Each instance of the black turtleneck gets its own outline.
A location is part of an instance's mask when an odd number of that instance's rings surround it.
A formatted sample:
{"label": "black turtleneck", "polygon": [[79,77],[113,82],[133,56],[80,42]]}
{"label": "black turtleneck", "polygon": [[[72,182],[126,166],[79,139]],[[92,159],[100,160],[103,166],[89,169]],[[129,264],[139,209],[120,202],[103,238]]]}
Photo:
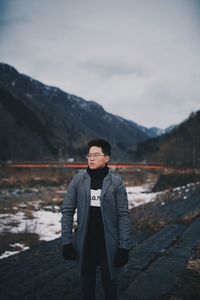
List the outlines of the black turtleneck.
{"label": "black turtleneck", "polygon": [[[96,243],[100,244],[100,245],[104,243],[104,231],[100,204],[101,206],[101,200],[97,199],[96,200],[94,195],[93,200],[91,198],[91,203],[89,217],[87,236],[87,241],[90,243]],[[98,169],[91,169],[88,167],[87,171],[91,178],[91,195],[97,193],[101,193],[102,186],[104,178],[108,173],[109,169],[106,165],[104,168]]]}

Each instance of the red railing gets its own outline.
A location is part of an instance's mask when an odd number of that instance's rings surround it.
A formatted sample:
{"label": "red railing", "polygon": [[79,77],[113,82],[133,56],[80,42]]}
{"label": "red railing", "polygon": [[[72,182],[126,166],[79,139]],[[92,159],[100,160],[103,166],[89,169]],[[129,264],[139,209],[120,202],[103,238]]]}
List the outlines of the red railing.
{"label": "red railing", "polygon": [[[79,169],[83,169],[87,167],[87,164],[85,163],[27,163],[15,163],[11,162],[13,163],[1,163],[0,166],[2,168],[66,168]],[[167,166],[156,164],[144,164],[136,163],[138,164],[130,163],[110,163],[109,166],[110,168],[115,169],[161,169],[166,167]]]}

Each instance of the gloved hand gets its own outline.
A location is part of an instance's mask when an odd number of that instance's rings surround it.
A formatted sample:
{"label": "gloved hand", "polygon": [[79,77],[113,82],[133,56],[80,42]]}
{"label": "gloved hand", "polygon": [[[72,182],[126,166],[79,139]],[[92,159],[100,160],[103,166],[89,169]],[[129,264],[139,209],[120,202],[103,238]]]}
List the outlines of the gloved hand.
{"label": "gloved hand", "polygon": [[121,267],[127,264],[129,255],[129,250],[127,249],[122,248],[118,248],[116,255],[115,254],[114,265],[116,267]]}
{"label": "gloved hand", "polygon": [[72,244],[70,243],[71,244],[67,244],[63,245],[63,249],[62,253],[63,257],[67,260],[75,260],[77,257],[76,252]]}

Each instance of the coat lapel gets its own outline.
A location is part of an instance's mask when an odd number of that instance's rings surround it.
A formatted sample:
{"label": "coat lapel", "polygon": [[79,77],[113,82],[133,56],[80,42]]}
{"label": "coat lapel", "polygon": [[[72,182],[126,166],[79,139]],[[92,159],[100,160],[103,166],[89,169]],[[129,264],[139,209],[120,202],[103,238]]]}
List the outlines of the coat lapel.
{"label": "coat lapel", "polygon": [[107,174],[103,181],[102,189],[101,194],[101,198],[102,200],[111,182],[110,174]]}
{"label": "coat lapel", "polygon": [[90,200],[90,194],[91,180],[90,176],[86,173],[85,174],[84,179],[84,183],[86,195],[87,200],[91,201]]}

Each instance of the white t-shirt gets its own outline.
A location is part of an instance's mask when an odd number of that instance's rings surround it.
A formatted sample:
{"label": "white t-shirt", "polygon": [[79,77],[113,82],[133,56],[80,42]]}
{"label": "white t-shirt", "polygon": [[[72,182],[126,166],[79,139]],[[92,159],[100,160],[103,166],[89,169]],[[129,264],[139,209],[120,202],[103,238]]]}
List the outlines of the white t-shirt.
{"label": "white t-shirt", "polygon": [[92,189],[91,190],[91,197],[90,206],[100,207],[101,205],[101,199],[100,201],[101,193],[101,189],[96,190]]}

